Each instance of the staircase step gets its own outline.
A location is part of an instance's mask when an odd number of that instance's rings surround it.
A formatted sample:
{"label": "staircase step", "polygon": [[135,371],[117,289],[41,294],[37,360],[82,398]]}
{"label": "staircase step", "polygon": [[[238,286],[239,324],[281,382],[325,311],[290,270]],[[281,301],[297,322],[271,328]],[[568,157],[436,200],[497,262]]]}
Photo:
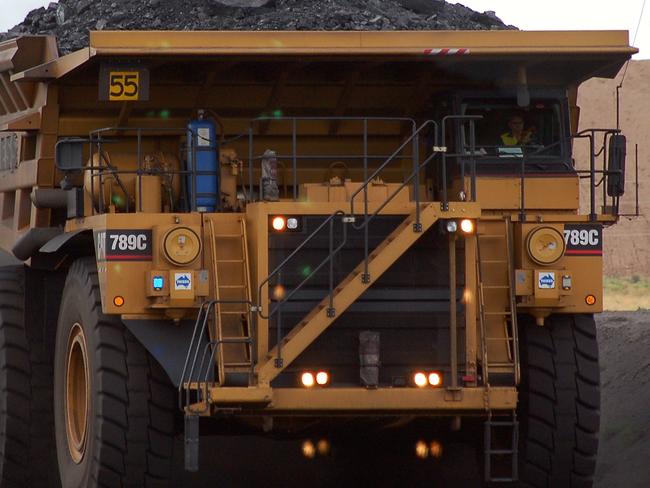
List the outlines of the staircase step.
{"label": "staircase step", "polygon": [[[421,220],[423,232],[412,232],[412,226],[415,212],[408,217],[372,251],[368,261],[368,270],[371,280],[367,283],[360,280],[359,275],[365,272],[365,265],[363,261],[337,286],[333,297],[336,316],[326,315],[324,309],[330,307],[330,299],[328,295],[319,304],[285,336],[282,342],[282,355],[285,364],[289,364],[301,352],[304,345],[296,339],[295,346],[291,344],[292,340],[309,326],[309,332],[318,335],[323,331],[362,294],[401,256],[434,224],[437,219],[438,207],[432,203],[421,206]],[[285,368],[276,366],[274,359],[278,358],[278,346],[269,351],[268,361],[259,368],[259,377],[266,381],[275,377]]]}

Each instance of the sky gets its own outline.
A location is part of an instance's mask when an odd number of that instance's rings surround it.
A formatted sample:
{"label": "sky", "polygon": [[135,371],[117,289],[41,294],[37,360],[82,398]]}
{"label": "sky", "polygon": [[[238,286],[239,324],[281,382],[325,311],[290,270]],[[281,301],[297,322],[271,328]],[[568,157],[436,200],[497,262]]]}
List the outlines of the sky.
{"label": "sky", "polygon": [[[525,30],[617,30],[621,29],[630,31],[630,43],[633,40],[644,0],[539,0],[535,1],[523,0],[464,0],[459,3],[480,12],[492,10],[505,22]],[[30,10],[50,4],[50,0],[0,0],[0,31],[4,31],[21,22]],[[648,0],[635,44],[641,50],[633,59],[650,59],[650,0]]]}

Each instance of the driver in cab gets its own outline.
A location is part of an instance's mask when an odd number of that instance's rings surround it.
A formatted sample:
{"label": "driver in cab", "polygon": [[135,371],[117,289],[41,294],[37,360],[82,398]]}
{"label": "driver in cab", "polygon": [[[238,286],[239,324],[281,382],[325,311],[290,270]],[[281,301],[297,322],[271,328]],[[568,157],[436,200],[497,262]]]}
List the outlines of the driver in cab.
{"label": "driver in cab", "polygon": [[502,146],[520,146],[532,144],[535,144],[535,131],[534,127],[529,128],[525,128],[525,123],[523,117],[519,115],[512,115],[508,120],[508,132],[503,133],[500,137]]}

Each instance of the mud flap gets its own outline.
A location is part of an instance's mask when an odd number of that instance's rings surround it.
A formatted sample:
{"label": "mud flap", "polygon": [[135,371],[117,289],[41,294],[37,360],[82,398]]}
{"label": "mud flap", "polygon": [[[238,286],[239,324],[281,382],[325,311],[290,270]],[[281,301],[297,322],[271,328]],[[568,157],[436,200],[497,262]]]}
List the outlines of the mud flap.
{"label": "mud flap", "polygon": [[199,469],[199,416],[195,414],[186,414],[185,417],[184,442],[185,466],[185,470],[191,472],[197,472]]}

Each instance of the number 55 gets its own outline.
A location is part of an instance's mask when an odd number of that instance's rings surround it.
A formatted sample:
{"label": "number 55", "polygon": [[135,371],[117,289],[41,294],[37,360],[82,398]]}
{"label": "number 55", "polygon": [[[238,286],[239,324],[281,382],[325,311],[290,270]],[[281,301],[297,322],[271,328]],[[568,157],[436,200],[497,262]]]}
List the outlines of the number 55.
{"label": "number 55", "polygon": [[139,84],[139,72],[111,72],[109,79],[109,100],[113,101],[126,100],[138,100]]}

